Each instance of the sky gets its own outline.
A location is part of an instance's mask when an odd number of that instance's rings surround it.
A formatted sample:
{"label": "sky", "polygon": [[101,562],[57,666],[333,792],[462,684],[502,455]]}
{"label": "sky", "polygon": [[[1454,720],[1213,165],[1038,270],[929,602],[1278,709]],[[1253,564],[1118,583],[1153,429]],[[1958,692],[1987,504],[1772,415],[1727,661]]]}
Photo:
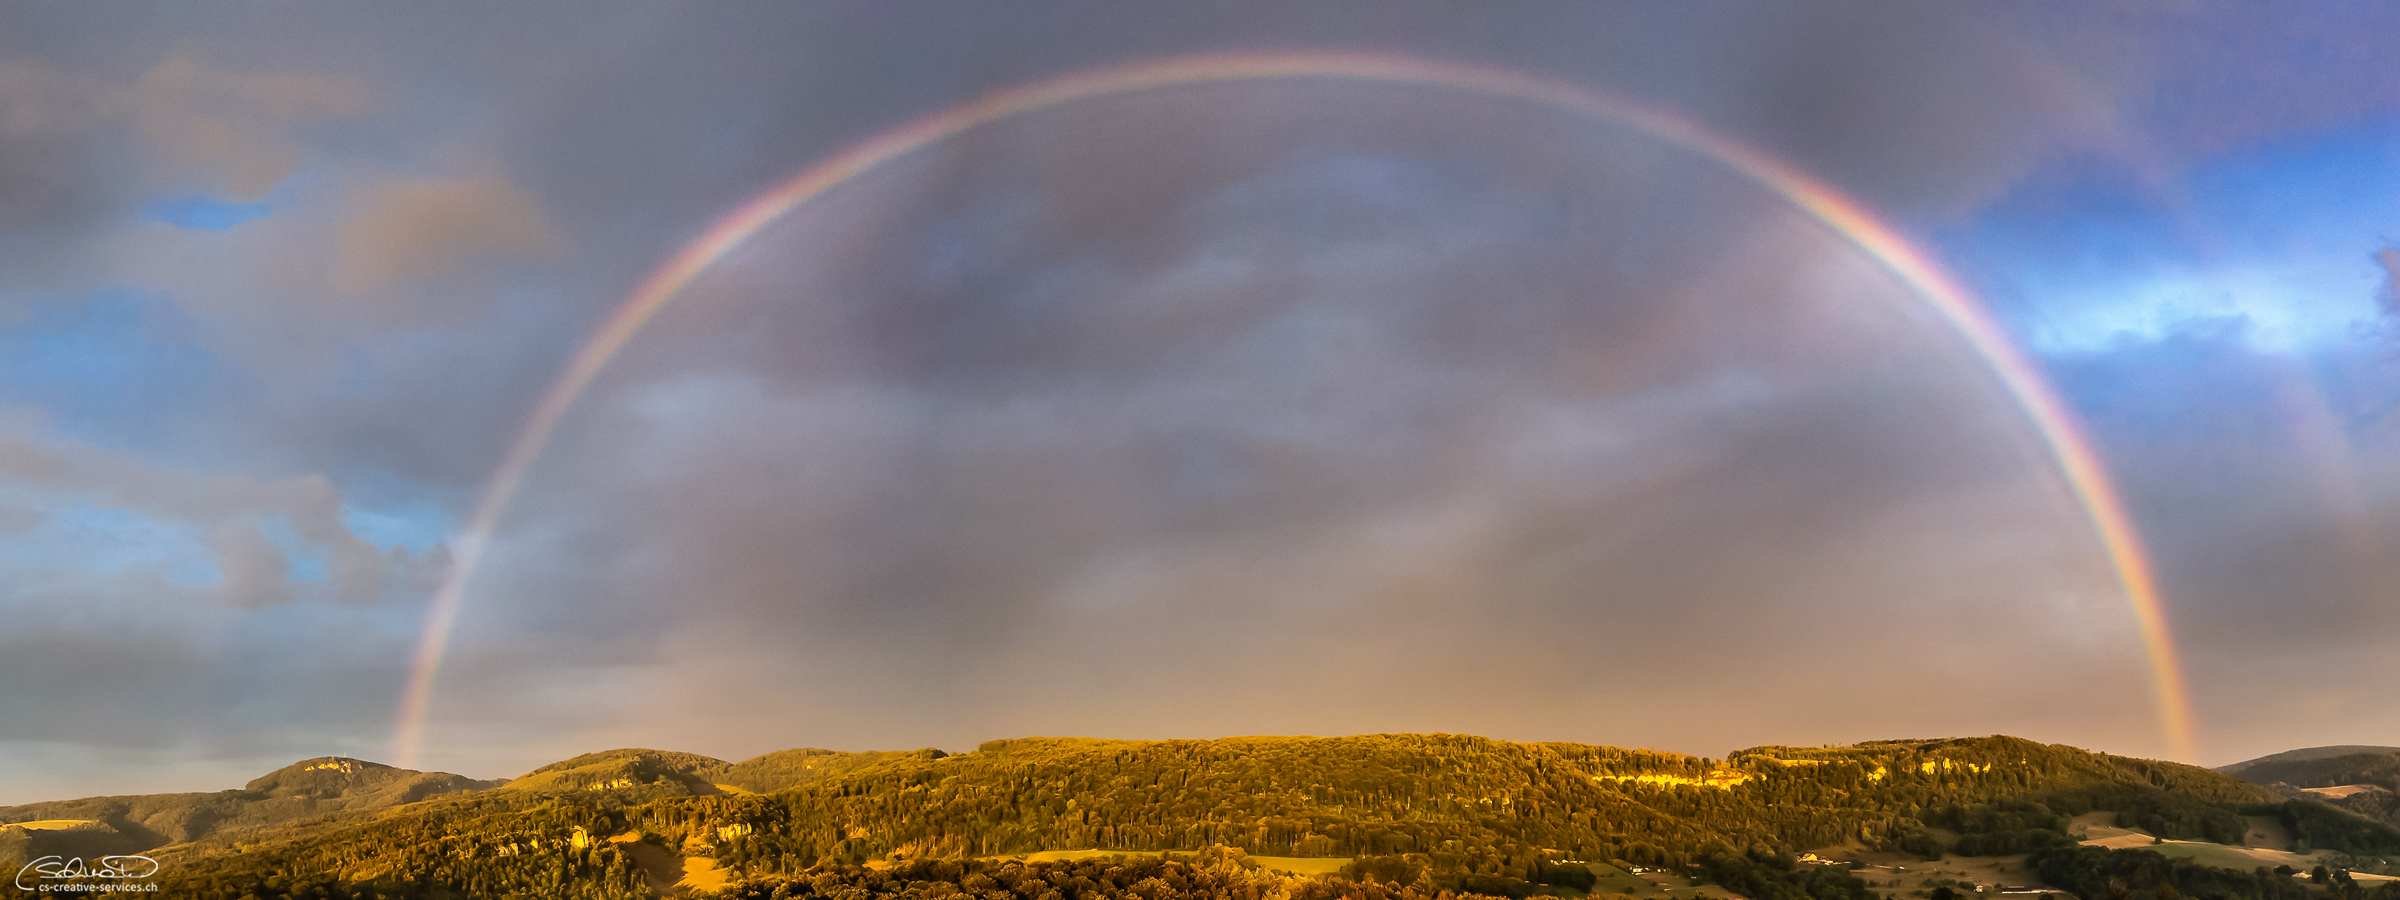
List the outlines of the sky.
{"label": "sky", "polygon": [[[0,802],[233,787],[297,759],[334,754],[495,779],[591,750],[637,745],[738,759],[790,747],[955,750],[1027,734],[1147,738],[1435,731],[1723,754],[1741,747],[1997,733],[2212,766],[2305,746],[2400,742],[2400,82],[2383,66],[2400,11],[2372,4],[2060,4],[813,3],[795,4],[0,4]],[[758,227],[692,276],[571,394],[554,387],[630,296],[716,223],[815,165],[965,103],[1082,73],[1226,54],[1366,57],[1510,74],[1683,122],[1840,193],[1956,280],[2069,413],[2139,534],[2189,697],[2189,740],[2164,723],[2157,657],[2058,449],[1970,336],[1885,260],[1708,149],[1641,123],[1452,83],[1292,75],[1117,91],[1030,109],[889,155]]]}

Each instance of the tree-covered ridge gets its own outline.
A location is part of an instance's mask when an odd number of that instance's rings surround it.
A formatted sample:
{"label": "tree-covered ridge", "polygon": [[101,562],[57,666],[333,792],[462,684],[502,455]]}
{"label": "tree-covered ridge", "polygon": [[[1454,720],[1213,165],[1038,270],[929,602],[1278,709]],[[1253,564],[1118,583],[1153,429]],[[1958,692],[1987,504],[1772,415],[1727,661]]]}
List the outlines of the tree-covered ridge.
{"label": "tree-covered ridge", "polygon": [[735,764],[698,754],[637,748],[627,748],[586,754],[544,766],[504,784],[508,789],[534,791],[632,790],[657,796],[716,794],[728,788],[757,793],[770,792],[852,772],[901,754],[877,751],[853,753],[811,748],[776,751]]}
{"label": "tree-covered ridge", "polygon": [[[2400,748],[2363,746],[2319,747],[2287,752],[2223,767],[2221,771],[2264,786],[2292,799],[2313,801],[2391,826],[2400,826]],[[2336,796],[2308,792],[2304,789],[2337,787],[2366,784],[2381,788]]]}
{"label": "tree-covered ridge", "polygon": [[1332,739],[1238,738],[1210,741],[1126,741],[1035,739],[990,742],[971,754],[948,756],[932,752],[893,757],[850,774],[763,797],[698,798],[652,804],[638,827],[678,840],[736,829],[746,835],[729,851],[738,856],[869,859],[891,855],[970,856],[1058,849],[1194,850],[1218,843],[1271,855],[1338,856],[1432,851],[1449,843],[1488,847],[1503,844],[1598,845],[1595,836],[1647,835],[1687,844],[1711,835],[1662,814],[1594,776],[1597,769],[1663,762],[1705,772],[1700,760],[1573,745],[1526,745],[1447,735],[1390,735]]}
{"label": "tree-covered ridge", "polygon": [[2318,866],[2309,876],[2310,887],[2302,883],[2290,867],[2256,867],[2248,871],[2212,867],[2143,850],[2114,850],[2067,845],[2034,852],[2026,862],[2045,882],[2087,900],[2130,900],[2135,897],[2175,900],[2186,896],[2219,900],[2400,900],[2400,882],[2385,882],[2371,890],[2345,873]]}
{"label": "tree-covered ridge", "polygon": [[2145,785],[2216,803],[2266,802],[2274,799],[2269,793],[2205,768],[2177,763],[2115,756],[2062,745],[2046,745],[2014,737],[1872,741],[1844,747],[1807,748],[1772,746],[1737,751],[1728,757],[1735,765],[1764,763],[1786,766],[1798,761],[1816,767],[1818,780],[1846,782],[1917,779],[1963,772],[1995,775],[2003,783],[2063,789]]}
{"label": "tree-covered ridge", "polygon": [[2039,798],[2060,814],[2120,808],[2165,836],[2207,839],[2244,827],[2232,804],[2274,802],[2273,795],[2204,769],[2106,756],[2010,738],[1885,743],[1849,748],[1762,748],[1735,754],[1728,761],[1576,744],[1521,744],[1457,735],[1378,735],[1342,738],[1234,738],[1210,741],[1117,741],[1047,738],[989,742],[970,755],[897,755],[847,775],[762,797],[676,798],[645,806],[637,827],[681,841],[738,832],[720,854],[741,861],[987,855],[1049,849],[1193,850],[1219,843],[1266,855],[1319,856],[1436,853],[1509,856],[1534,847],[1649,865],[1680,865],[1714,848],[1770,847],[1786,851],[1856,840],[1871,846],[1905,846],[1937,819],[1993,804]]}
{"label": "tree-covered ridge", "polygon": [[[908,753],[879,751],[845,752],[812,748],[804,748],[769,753],[729,766],[721,779],[722,783],[758,793],[777,791],[824,779],[842,776]],[[913,751],[920,754],[941,752],[934,750]]]}
{"label": "tree-covered ridge", "polygon": [[2335,745],[2300,749],[2277,753],[2220,767],[2220,771],[2260,783],[2271,783],[2281,779],[2269,778],[2265,779],[2253,778],[2254,771],[2270,767],[2301,764],[2338,757],[2400,755],[2400,747],[2368,745]]}
{"label": "tree-covered ridge", "polygon": [[717,793],[716,782],[730,766],[725,761],[697,754],[634,748],[626,748],[582,755],[546,765],[503,785],[509,791],[540,791],[638,790],[657,796]]}
{"label": "tree-covered ridge", "polygon": [[499,781],[480,781],[449,773],[419,772],[346,757],[321,757],[302,761],[250,781],[243,790],[273,799],[345,800],[349,808],[378,808],[406,803],[445,793],[490,789],[504,783]]}
{"label": "tree-covered ridge", "polygon": [[621,847],[606,838],[622,830],[623,818],[603,794],[570,800],[526,792],[499,791],[439,798],[371,819],[323,823],[316,829],[292,828],[244,842],[220,837],[157,851],[164,896],[201,898],[290,897],[520,897],[565,900],[618,900],[651,896],[639,871]]}
{"label": "tree-covered ridge", "polygon": [[299,762],[251,781],[244,789],[215,792],[95,797],[0,808],[0,823],[52,820],[86,820],[89,825],[53,830],[0,829],[0,865],[10,872],[43,855],[87,857],[138,852],[215,835],[249,831],[302,820],[321,821],[401,805],[445,794],[487,789],[497,784],[446,773],[417,772],[344,757],[322,757]]}
{"label": "tree-covered ridge", "polygon": [[[1359,877],[1508,896],[1550,881],[1563,859],[1675,868],[1770,885],[1778,897],[1869,900],[1843,881],[1784,882],[1793,852],[1842,843],[1938,854],[1950,840],[1963,852],[2015,853],[2064,843],[2065,816],[2106,808],[2161,836],[2239,841],[2243,815],[2279,809],[2265,790],[2197,767],[2128,759],[2006,737],[1874,743],[1834,748],[1756,747],[1723,760],[1568,743],[1516,743],[1469,736],[1400,734],[1329,738],[1258,737],[1167,741],[1031,738],[988,742],[970,754],[785,752],[737,765],[698,755],[642,750],[607,751],[543,767],[505,790],[433,799],[371,821],[339,820],[238,846],[216,839],[177,850],[184,879],[230,889],[273,876],[346,885],[450,885],[475,896],[548,896],[570,882],[581,897],[642,896],[621,841],[639,837],[662,852],[709,856],[743,884],[796,885],[833,867],[868,862],[985,858],[1047,850],[1198,852],[1213,847],[1267,856],[1356,858]],[[1936,841],[1936,827],[1964,835]]]}
{"label": "tree-covered ridge", "polygon": [[2317,757],[2290,759],[2267,758],[2227,767],[2227,772],[2250,782],[2263,785],[2285,783],[2300,788],[2322,788],[2362,784],[2376,785],[2388,791],[2400,791],[2400,751],[2386,748],[2361,748],[2359,752]]}

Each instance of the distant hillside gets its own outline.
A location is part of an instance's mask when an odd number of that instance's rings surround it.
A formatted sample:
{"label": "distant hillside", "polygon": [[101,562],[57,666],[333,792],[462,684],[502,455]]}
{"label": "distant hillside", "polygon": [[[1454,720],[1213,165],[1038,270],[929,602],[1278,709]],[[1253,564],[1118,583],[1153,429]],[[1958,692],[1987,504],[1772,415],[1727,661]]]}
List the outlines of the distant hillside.
{"label": "distant hillside", "polygon": [[794,749],[765,754],[729,767],[722,779],[723,783],[759,793],[778,791],[825,779],[843,776],[894,758],[925,755],[940,756],[942,751],[930,749],[907,752],[841,752],[819,749]]}
{"label": "distant hillside", "polygon": [[588,754],[543,766],[502,786],[508,790],[545,792],[615,790],[628,797],[684,796],[719,793],[716,783],[730,765],[722,760],[696,754],[629,748]]}
{"label": "distant hillside", "polygon": [[[766,793],[856,771],[900,754],[876,751],[851,753],[820,749],[781,750],[735,764],[698,754],[634,748],[587,754],[544,766],[503,785],[510,790],[549,792],[611,790],[626,798],[712,795],[731,792]],[[917,752],[941,755],[937,749]]]}
{"label": "distant hillside", "polygon": [[2219,770],[2274,790],[2287,797],[2317,801],[2391,826],[2400,826],[2400,748],[2347,745],[2289,751],[2223,767]]}
{"label": "distant hillside", "polygon": [[[1386,879],[1421,879],[1430,889],[1509,894],[1550,882],[1563,859],[1674,869],[1753,885],[1744,896],[1866,900],[1856,879],[1779,890],[1794,851],[1844,844],[1923,854],[2017,852],[2062,841],[2067,817],[2100,809],[2158,836],[2239,843],[2253,816],[2287,806],[2267,790],[2204,768],[2112,756],[2007,737],[1872,742],[1843,748],[1759,747],[1720,760],[1568,743],[1514,743],[1460,735],[1382,735],[1341,738],[1262,737],[1180,742],[1034,738],[988,742],[971,754],[790,751],[736,764],[690,754],[632,749],[587,755],[540,768],[502,790],[442,796],[377,817],[247,836],[240,851],[218,838],[164,851],[178,896],[236,897],[275,873],[416,896],[436,888],[481,896],[636,898],[649,892],[636,857],[692,856],[766,895],[798,891],[827,866],[901,859],[963,859],[1056,850],[1197,851],[1216,845],[1263,856],[1355,858]],[[2400,853],[2400,832],[2370,830],[2342,838]]]}
{"label": "distant hillside", "polygon": [[445,793],[487,789],[502,784],[498,781],[480,781],[449,773],[434,773],[400,769],[377,763],[341,757],[322,757],[296,763],[249,782],[243,791],[270,799],[310,800],[335,803],[344,808],[379,808],[403,804]]}
{"label": "distant hillside", "polygon": [[2400,753],[2400,747],[2369,745],[2335,745],[2329,746],[2291,750],[2221,767],[2218,769],[2235,775],[2245,768],[2261,764],[2299,762],[2359,754]]}
{"label": "distant hillside", "polygon": [[2400,791],[2400,748],[2369,746],[2334,746],[2289,751],[2222,767],[2218,770],[2260,785],[2284,783],[2300,788],[2327,788],[2345,785],[2372,784],[2390,791]]}
{"label": "distant hillside", "polygon": [[43,828],[0,827],[0,863],[12,871],[30,859],[49,854],[90,857],[114,853],[136,853],[175,843],[246,831],[301,820],[391,807],[453,792],[480,790],[499,785],[446,773],[417,772],[343,757],[322,757],[297,763],[251,781],[242,789],[217,792],[99,797],[0,807],[0,823],[43,823]]}

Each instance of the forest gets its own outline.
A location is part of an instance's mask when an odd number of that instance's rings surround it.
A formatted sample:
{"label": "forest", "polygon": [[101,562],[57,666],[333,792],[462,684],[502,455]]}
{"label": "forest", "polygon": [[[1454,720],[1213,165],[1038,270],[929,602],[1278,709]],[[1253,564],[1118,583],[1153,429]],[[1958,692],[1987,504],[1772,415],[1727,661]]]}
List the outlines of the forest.
{"label": "forest", "polygon": [[[2281,815],[2311,841],[2360,853],[2400,853],[2400,832],[2320,805],[2310,808],[2213,771],[2004,737],[1884,742],[1825,748],[1760,747],[1719,760],[1650,751],[1435,734],[1163,741],[1033,738],[988,742],[972,753],[790,751],[739,764],[662,751],[618,750],[548,765],[497,790],[442,795],[373,817],[209,838],[163,850],[175,897],[650,897],[624,841],[639,839],[670,853],[710,858],[732,876],[731,896],[927,896],[945,883],[957,892],[1065,899],[1225,888],[1279,878],[1239,864],[1248,855],[1353,859],[1348,869],[1304,890],[1378,900],[1416,896],[1580,894],[1592,886],[1585,862],[1683,871],[1755,900],[1870,900],[1865,884],[1836,869],[1792,866],[1800,850],[1844,844],[1930,856],[2038,854],[2083,861],[2064,834],[2068,817],[2101,809],[2161,837],[2239,843],[2246,815]],[[2151,878],[2192,896],[2253,897],[2175,870],[2077,861],[2062,885],[2110,896],[2109,883]],[[1129,882],[1082,864],[1011,864],[1005,858],[1046,850],[1168,852],[1174,859],[1126,864],[1147,873]],[[1023,894],[1033,874],[1053,888]],[[1070,871],[1071,892],[1053,882]]]}

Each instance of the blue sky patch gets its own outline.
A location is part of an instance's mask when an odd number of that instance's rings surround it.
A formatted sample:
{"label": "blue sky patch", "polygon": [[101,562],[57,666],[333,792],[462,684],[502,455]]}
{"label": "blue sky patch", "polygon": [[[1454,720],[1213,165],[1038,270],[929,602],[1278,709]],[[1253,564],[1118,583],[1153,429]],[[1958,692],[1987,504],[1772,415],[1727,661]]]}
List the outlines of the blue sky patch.
{"label": "blue sky patch", "polygon": [[286,515],[263,516],[258,523],[261,535],[284,554],[291,564],[290,577],[293,581],[322,582],[327,581],[327,573],[324,547],[307,541],[298,534]]}
{"label": "blue sky patch", "polygon": [[230,203],[199,195],[188,196],[150,203],[141,210],[144,220],[164,223],[182,228],[222,232],[242,223],[268,216],[271,211],[270,204],[264,201],[246,204]]}
{"label": "blue sky patch", "polygon": [[399,546],[416,553],[427,552],[447,540],[453,527],[450,517],[434,504],[423,500],[411,500],[393,506],[372,510],[346,504],[341,513],[344,524],[358,537],[379,547]]}
{"label": "blue sky patch", "polygon": [[2400,191],[2400,123],[2382,121],[2220,158],[2187,170],[2174,184],[2136,190],[2100,163],[2071,164],[2028,182],[1966,227],[1943,237],[1944,252],[1983,293],[2024,344],[2039,355],[2078,354],[2171,340],[2188,329],[2217,330],[2234,325],[2237,339],[2261,350],[2306,356],[2353,342],[2379,318],[2377,294],[2385,276],[2372,254],[2399,238],[2387,199]]}
{"label": "blue sky patch", "polygon": [[16,538],[0,539],[0,563],[10,567],[62,567],[107,575],[133,568],[159,568],[169,583],[193,588],[217,584],[222,577],[201,535],[188,525],[155,519],[133,511],[79,504],[54,508],[39,526]]}
{"label": "blue sky patch", "polygon": [[219,393],[237,381],[223,361],[197,344],[194,321],[169,300],[135,291],[105,291],[82,300],[37,304],[24,317],[0,324],[0,402],[32,405],[48,411],[62,432],[81,441],[135,448],[158,439],[163,426],[208,408]]}

